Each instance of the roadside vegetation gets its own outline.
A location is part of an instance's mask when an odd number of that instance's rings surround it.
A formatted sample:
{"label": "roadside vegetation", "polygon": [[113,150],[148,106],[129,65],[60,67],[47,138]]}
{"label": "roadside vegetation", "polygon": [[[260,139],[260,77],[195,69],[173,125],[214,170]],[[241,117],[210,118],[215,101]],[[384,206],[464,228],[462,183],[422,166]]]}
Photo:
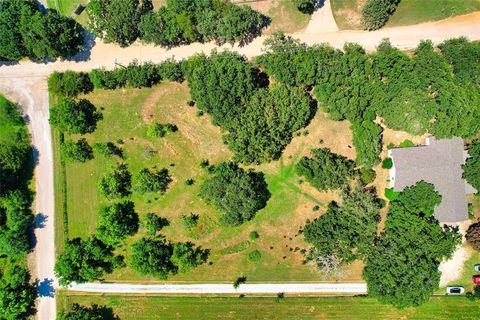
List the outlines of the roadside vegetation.
{"label": "roadside vegetation", "polygon": [[33,220],[33,215],[31,210],[32,200],[32,193],[29,186],[32,175],[32,166],[33,162],[30,142],[26,126],[15,105],[0,95],[0,319],[28,319],[35,313],[34,304],[37,294],[37,285],[33,283],[26,266],[26,258],[31,248],[30,236]]}
{"label": "roadside vegetation", "polygon": [[41,12],[36,1],[32,0],[6,0],[1,2],[0,13],[0,60],[18,61],[25,57],[35,60],[44,60],[60,58],[67,58],[73,56],[83,48],[83,28],[71,18],[62,15],[57,11],[53,9],[49,10],[45,13]]}

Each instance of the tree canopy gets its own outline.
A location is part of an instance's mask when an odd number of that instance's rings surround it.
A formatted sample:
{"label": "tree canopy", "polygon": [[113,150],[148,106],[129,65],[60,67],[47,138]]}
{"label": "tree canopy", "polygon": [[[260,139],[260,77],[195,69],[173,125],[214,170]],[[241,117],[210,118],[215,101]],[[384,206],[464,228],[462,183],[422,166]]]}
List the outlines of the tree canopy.
{"label": "tree canopy", "polygon": [[477,190],[480,190],[480,141],[477,140],[468,147],[469,158],[466,161],[465,165],[463,165],[463,176],[466,181]]}
{"label": "tree canopy", "polygon": [[[363,276],[367,283],[369,295],[376,297],[382,302],[392,304],[400,308],[418,306],[427,301],[438,287],[440,278],[438,267],[442,259],[450,257],[456,246],[462,241],[457,229],[447,226],[441,227],[436,219],[421,214],[417,209],[429,212],[434,210],[435,202],[424,198],[424,192],[428,185],[421,183],[407,191],[408,196],[398,196],[404,200],[396,200],[391,202],[384,230],[374,243],[371,252],[367,258]],[[422,205],[404,205],[406,199],[411,200],[418,199]],[[420,193],[414,196],[415,192]]]}
{"label": "tree canopy", "polygon": [[87,100],[84,99],[76,100],[70,98],[62,97],[54,107],[50,108],[50,124],[56,127],[63,132],[75,134],[81,134],[92,133],[96,128],[96,124],[103,116],[99,113],[98,113],[94,105]]}
{"label": "tree canopy", "polygon": [[311,185],[320,190],[338,189],[346,185],[347,181],[355,175],[354,166],[354,162],[340,155],[333,153],[328,148],[312,149],[312,158],[304,157],[297,163],[296,168],[297,174],[304,177]]}
{"label": "tree canopy", "polygon": [[107,198],[110,199],[120,198],[129,196],[131,193],[131,175],[126,164],[117,164],[110,167],[106,173],[102,176],[99,182],[99,190],[102,195]]}
{"label": "tree canopy", "polygon": [[131,264],[132,268],[142,274],[154,276],[160,279],[166,279],[168,276],[177,272],[178,268],[170,259],[173,253],[173,246],[162,239],[142,238],[132,245],[132,253]]}
{"label": "tree canopy", "polygon": [[120,320],[120,318],[114,315],[112,308],[101,306],[94,304],[89,307],[80,305],[75,303],[70,307],[68,312],[62,311],[59,315],[59,320]]}
{"label": "tree canopy", "polygon": [[139,219],[138,215],[135,211],[134,203],[130,201],[125,201],[100,208],[97,232],[98,238],[107,244],[114,246],[129,236],[133,236],[138,231],[139,223]]}
{"label": "tree canopy", "polygon": [[362,24],[366,30],[375,30],[379,29],[385,25],[388,20],[390,15],[394,12],[400,0],[367,0],[362,9]]}
{"label": "tree canopy", "polygon": [[221,214],[220,220],[223,224],[230,225],[239,225],[249,220],[253,219],[257,211],[265,207],[270,195],[262,173],[258,173],[252,170],[245,170],[232,163],[223,163],[215,167],[211,177],[202,184],[200,191],[200,196],[208,203],[212,204]]}
{"label": "tree canopy", "polygon": [[396,200],[396,205],[402,205],[403,209],[411,213],[418,214],[422,214],[428,217],[432,216],[434,212],[434,208],[440,204],[442,200],[441,196],[435,189],[434,185],[430,183],[424,181],[420,181],[414,186],[407,187],[401,192]]}
{"label": "tree canopy", "polygon": [[58,256],[55,265],[55,273],[59,279],[59,283],[64,286],[68,285],[72,282],[80,283],[92,281],[101,279],[105,273],[111,273],[115,267],[121,265],[122,259],[114,256],[112,248],[95,238],[84,240],[80,238],[74,238],[65,242],[64,249]]}
{"label": "tree canopy", "polygon": [[93,159],[93,150],[91,146],[90,146],[85,138],[81,138],[76,142],[69,140],[63,142],[60,146],[60,151],[61,157],[64,162],[85,162],[89,160]]}
{"label": "tree canopy", "polygon": [[162,169],[154,171],[144,168],[134,177],[135,185],[135,190],[140,193],[154,192],[164,194],[168,188],[169,183],[172,181],[168,169]]}
{"label": "tree canopy", "polygon": [[30,319],[34,313],[35,305],[35,300],[37,296],[37,289],[35,285],[30,282],[30,275],[24,267],[14,264],[9,264],[1,271],[0,286],[0,318],[8,320]]}

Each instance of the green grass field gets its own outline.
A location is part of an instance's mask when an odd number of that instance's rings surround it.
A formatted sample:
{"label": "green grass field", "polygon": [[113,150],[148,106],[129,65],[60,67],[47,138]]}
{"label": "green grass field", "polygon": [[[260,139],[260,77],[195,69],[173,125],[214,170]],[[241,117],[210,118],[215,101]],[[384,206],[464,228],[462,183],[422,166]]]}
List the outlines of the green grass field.
{"label": "green grass field", "polygon": [[301,13],[294,4],[292,0],[279,0],[273,2],[272,6],[268,12],[265,14],[272,19],[271,26],[267,29],[266,34],[271,34],[275,32],[282,31],[286,33],[292,33],[306,28],[310,19],[310,15]]}
{"label": "green grass field", "polygon": [[47,0],[48,8],[57,9],[62,15],[75,17],[78,22],[85,26],[88,20],[87,15],[85,11],[78,16],[73,15],[74,10],[76,9],[79,4],[87,4],[89,0]]}
{"label": "green grass field", "polygon": [[[415,24],[430,21],[434,21],[444,19],[450,17],[469,13],[475,11],[480,10],[480,0],[401,0],[396,10],[387,23],[385,27],[390,27]],[[331,0],[333,13],[339,28],[344,30],[349,29],[362,29],[361,22],[361,18],[362,6],[365,1],[361,0]]]}
{"label": "green grass field", "polygon": [[389,305],[382,305],[372,298],[360,297],[343,298],[321,297],[286,297],[278,301],[273,297],[158,297],[118,296],[67,296],[63,293],[58,298],[59,310],[66,308],[73,303],[87,304],[94,303],[111,307],[116,315],[122,320],[173,319],[355,319],[359,320],[388,319],[434,319],[438,320],[447,319],[476,319],[480,313],[480,304],[468,300],[464,297],[432,297],[429,302],[415,309],[411,308],[403,310],[399,310]]}
{"label": "green grass field", "polygon": [[397,26],[415,24],[430,21],[435,21],[480,10],[480,0],[424,0],[420,1],[416,0],[401,0],[394,14],[390,18],[386,26]]}
{"label": "green grass field", "polygon": [[[125,154],[125,161],[133,175],[145,167],[168,168],[174,180],[165,195],[149,196],[133,194],[131,198],[135,203],[140,217],[149,212],[157,213],[169,219],[171,225],[162,231],[171,241],[192,241],[210,250],[209,263],[197,268],[192,272],[171,277],[170,281],[196,281],[231,282],[238,277],[245,275],[249,281],[320,281],[320,275],[308,265],[304,265],[300,249],[307,248],[302,236],[294,236],[307,219],[316,217],[321,213],[312,211],[313,206],[326,204],[321,193],[300,182],[293,169],[299,153],[255,169],[264,171],[272,196],[266,208],[258,212],[255,218],[239,227],[224,227],[219,225],[217,213],[198,197],[200,185],[208,175],[198,166],[202,159],[207,159],[213,164],[231,159],[231,153],[223,143],[220,129],[212,125],[209,116],[197,117],[196,108],[186,106],[190,97],[187,85],[167,82],[153,88],[137,89],[124,89],[113,91],[98,90],[86,96],[103,113],[103,120],[99,122],[96,132],[85,136],[89,143],[122,141],[121,146]],[[60,161],[55,161],[57,214],[57,246],[61,248],[63,230],[67,225],[62,221],[64,204],[62,200],[66,193],[66,203],[69,238],[94,235],[99,207],[109,203],[98,194],[98,181],[108,166],[116,160],[98,157],[83,164],[66,164],[66,192],[62,192],[63,182]],[[152,139],[146,136],[147,125],[152,122],[172,123],[178,126],[179,130],[162,138]],[[127,268],[118,270],[107,276],[106,280],[125,281],[154,281]],[[198,226],[188,231],[181,225],[180,217],[190,213],[198,214],[200,218]],[[130,245],[145,234],[142,228],[137,235],[129,239],[119,252],[128,258]],[[360,281],[360,269],[355,266],[352,271],[344,272],[344,279]],[[258,250],[263,254],[259,262],[249,262],[247,256],[252,250]],[[261,237],[253,241],[248,238],[249,232],[256,230]],[[195,179],[195,185],[185,186],[186,179]],[[300,143],[301,150],[309,150],[309,146]],[[302,136],[293,141],[299,141],[307,138]],[[58,137],[55,148],[58,155]]]}

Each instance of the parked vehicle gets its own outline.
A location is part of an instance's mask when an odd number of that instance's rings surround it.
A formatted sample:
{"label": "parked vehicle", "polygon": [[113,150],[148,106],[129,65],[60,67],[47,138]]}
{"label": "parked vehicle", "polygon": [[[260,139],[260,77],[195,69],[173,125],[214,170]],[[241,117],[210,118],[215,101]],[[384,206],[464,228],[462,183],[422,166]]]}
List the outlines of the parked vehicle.
{"label": "parked vehicle", "polygon": [[476,272],[480,272],[480,264],[476,264],[474,267],[474,269]]}
{"label": "parked vehicle", "polygon": [[480,284],[480,275],[474,275],[472,279],[474,284]]}
{"label": "parked vehicle", "polygon": [[447,295],[448,294],[463,294],[465,291],[463,287],[459,286],[450,286],[446,288]]}

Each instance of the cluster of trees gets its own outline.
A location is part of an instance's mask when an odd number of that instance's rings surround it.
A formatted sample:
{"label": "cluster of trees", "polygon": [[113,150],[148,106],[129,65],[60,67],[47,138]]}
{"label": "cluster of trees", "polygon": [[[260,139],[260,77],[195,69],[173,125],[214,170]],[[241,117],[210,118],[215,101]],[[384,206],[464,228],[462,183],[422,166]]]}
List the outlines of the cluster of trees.
{"label": "cluster of trees", "polygon": [[263,15],[247,6],[237,6],[231,3],[218,0],[188,0],[184,1],[166,0],[166,6],[160,7],[157,11],[153,11],[152,0],[91,0],[87,8],[90,21],[90,27],[94,33],[106,42],[114,42],[124,47],[130,45],[139,38],[145,42],[168,47],[191,43],[197,41],[201,42],[214,40],[220,44],[227,42],[246,42],[259,35],[262,29],[268,25],[270,20]]}
{"label": "cluster of trees", "polygon": [[349,179],[353,177],[355,173],[354,169],[355,163],[343,156],[333,153],[327,148],[311,149],[312,158],[304,157],[296,164],[296,171],[299,176],[304,176],[309,183],[316,188],[323,191],[326,190],[341,188],[346,185]]}
{"label": "cluster of trees", "polygon": [[400,0],[368,0],[364,5],[362,9],[362,24],[366,30],[375,30],[379,29],[384,26],[387,22],[391,14],[393,14]]}
{"label": "cluster of trees", "polygon": [[314,246],[307,258],[317,264],[317,267],[322,271],[331,267],[331,263],[326,263],[327,260],[333,262],[337,265],[344,263],[349,263],[356,259],[362,259],[366,257],[370,251],[372,243],[376,236],[377,224],[380,219],[380,203],[374,194],[370,190],[365,190],[361,186],[357,186],[353,189],[344,188],[341,194],[341,204],[332,201],[328,206],[326,212],[312,222],[308,221],[303,229],[303,233],[306,241]]}
{"label": "cluster of trees", "polygon": [[0,319],[27,319],[34,314],[34,304],[36,297],[36,286],[31,283],[30,275],[26,269],[24,260],[31,247],[29,234],[33,218],[31,210],[32,197],[28,187],[28,180],[32,173],[30,164],[31,148],[26,126],[15,105],[0,95],[0,261]]}
{"label": "cluster of trees", "polygon": [[120,318],[114,314],[112,308],[107,307],[103,306],[99,306],[95,304],[91,305],[90,307],[84,306],[74,303],[70,308],[68,312],[63,311],[59,314],[58,319],[61,320],[120,320]]}
{"label": "cluster of trees", "polygon": [[381,302],[389,303],[401,308],[406,307],[418,306],[427,301],[432,294],[438,289],[440,274],[438,267],[442,259],[450,257],[457,245],[461,243],[461,236],[455,228],[447,226],[441,227],[436,219],[429,214],[439,202],[439,197],[432,184],[421,182],[399,194],[398,199],[390,203],[389,211],[383,232],[377,237],[367,258],[363,276],[367,283],[369,295],[377,297]]}
{"label": "cluster of trees", "polygon": [[212,204],[221,213],[220,220],[223,224],[235,226],[250,220],[255,216],[256,212],[265,207],[270,195],[263,174],[249,170],[245,170],[232,163],[225,163],[217,165],[213,170],[212,176],[201,185],[200,196],[208,203]]}
{"label": "cluster of trees", "polygon": [[266,53],[257,58],[255,62],[277,81],[285,84],[306,87],[315,86],[315,92],[324,109],[335,120],[348,120],[352,123],[353,142],[357,152],[357,164],[370,167],[378,163],[381,148],[382,128],[376,123],[377,115],[381,117],[385,125],[394,130],[401,130],[417,135],[430,132],[439,138],[448,138],[454,136],[469,138],[476,136],[480,131],[480,82],[475,72],[480,53],[480,42],[469,42],[464,38],[447,40],[439,46],[439,50],[429,41],[422,41],[411,56],[392,47],[387,39],[382,42],[375,53],[367,54],[361,46],[354,44],[346,44],[343,50],[337,50],[325,45],[316,45],[310,47],[282,34],[276,34],[266,41]]}
{"label": "cluster of trees", "polygon": [[71,18],[63,16],[55,10],[51,9],[44,13],[39,9],[37,1],[33,0],[3,0],[0,4],[0,60],[18,61],[24,57],[41,60],[49,58],[65,58],[73,56],[81,50],[83,46],[83,28],[76,21]]}
{"label": "cluster of trees", "polygon": [[477,140],[468,147],[469,158],[466,161],[465,165],[463,165],[463,178],[472,186],[477,190],[480,190],[480,141]]}

